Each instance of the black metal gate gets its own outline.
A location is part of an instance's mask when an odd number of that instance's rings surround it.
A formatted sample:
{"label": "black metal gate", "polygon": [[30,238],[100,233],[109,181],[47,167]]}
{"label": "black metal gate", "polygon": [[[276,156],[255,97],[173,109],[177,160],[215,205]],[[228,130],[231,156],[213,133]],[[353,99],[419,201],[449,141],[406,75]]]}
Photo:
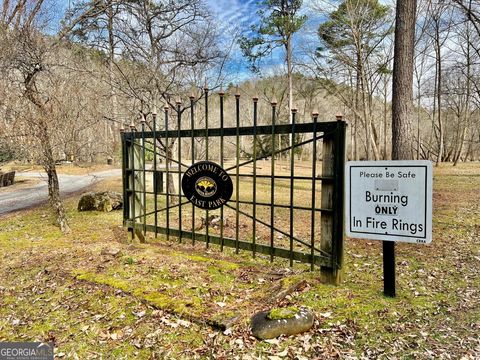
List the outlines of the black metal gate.
{"label": "black metal gate", "polygon": [[[131,130],[122,132],[124,211],[124,224],[132,235],[144,239],[148,231],[181,241],[201,242],[218,245],[222,251],[226,247],[252,252],[254,258],[258,253],[268,255],[272,261],[276,257],[290,259],[290,266],[296,261],[317,265],[335,274],[341,268],[344,236],[343,194],[346,123],[340,119],[330,122],[319,122],[317,113],[307,123],[298,121],[296,109],[292,111],[292,124],[277,124],[277,105],[274,100],[269,106],[271,120],[265,125],[259,125],[259,106],[257,98],[253,98],[250,115],[241,112],[239,93],[234,96],[233,126],[226,126],[224,109],[226,94],[219,91],[217,100],[209,96],[209,89],[204,89],[202,100],[191,97],[189,106],[182,109],[180,101],[163,109],[162,116],[152,114],[141,118],[139,130],[132,123]],[[231,200],[217,210],[203,210],[195,207],[181,190],[182,177],[187,169],[200,160],[214,161],[229,174],[233,181],[233,195]],[[219,104],[214,120],[209,109],[213,99]],[[201,119],[196,119],[198,107],[203,106]],[[250,126],[242,125],[247,116],[250,120]]]}

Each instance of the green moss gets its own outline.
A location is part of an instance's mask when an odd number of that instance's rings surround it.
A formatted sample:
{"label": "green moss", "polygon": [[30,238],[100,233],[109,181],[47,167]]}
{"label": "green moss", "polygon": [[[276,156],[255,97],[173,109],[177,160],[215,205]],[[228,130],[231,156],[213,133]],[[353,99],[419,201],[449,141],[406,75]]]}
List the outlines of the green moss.
{"label": "green moss", "polygon": [[211,277],[212,281],[216,284],[227,285],[231,284],[234,280],[234,276],[232,274],[225,271],[216,267],[217,266],[208,266],[207,270]]}
{"label": "green moss", "polygon": [[135,278],[127,280],[118,278],[113,275],[94,273],[78,269],[72,272],[77,279],[110,286],[116,289],[119,289],[138,298],[148,302],[157,308],[174,312],[180,314],[185,314],[189,316],[200,316],[206,311],[202,306],[202,301],[196,294],[194,290],[190,289],[180,289],[174,286],[170,292],[167,288],[164,292],[157,291],[159,285],[165,282],[158,282],[142,281]]}
{"label": "green moss", "polygon": [[129,283],[127,281],[102,274],[98,274],[84,271],[80,270],[74,270],[73,273],[77,279],[92,282],[94,283],[107,285],[121,290],[125,292],[131,292],[131,288]]}
{"label": "green moss", "polygon": [[267,318],[271,320],[276,320],[289,319],[295,317],[295,316],[299,311],[299,309],[295,307],[288,307],[286,308],[277,308],[271,309],[267,315]]}
{"label": "green moss", "polygon": [[142,289],[137,289],[133,291],[133,295],[144,299],[159,308],[169,310],[173,310],[176,301],[169,296],[162,293],[156,292],[145,293]]}

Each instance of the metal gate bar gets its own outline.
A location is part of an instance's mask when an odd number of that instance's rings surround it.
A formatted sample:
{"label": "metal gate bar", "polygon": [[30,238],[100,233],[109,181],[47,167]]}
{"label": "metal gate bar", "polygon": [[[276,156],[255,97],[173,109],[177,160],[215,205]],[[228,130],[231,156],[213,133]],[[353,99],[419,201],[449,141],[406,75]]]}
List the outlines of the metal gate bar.
{"label": "metal gate bar", "polygon": [[[252,214],[253,213],[251,218],[252,220],[253,234],[252,232],[253,252],[253,258],[255,258],[256,252],[256,222],[257,224],[256,207],[257,203],[256,198],[256,187],[257,181],[256,183],[257,171],[257,161],[253,161],[253,196],[252,202],[253,204]],[[258,101],[258,97],[255,96],[253,99],[253,107],[254,105],[253,114],[253,159],[257,159],[257,121]],[[274,226],[273,222],[270,226]],[[239,201],[239,199],[236,200]]]}
{"label": "metal gate bar", "polygon": [[[205,137],[205,141],[206,145],[205,147],[206,155],[205,155],[207,162],[209,159],[209,134],[208,117],[209,113],[208,108],[208,100],[209,90],[206,85],[204,88],[205,111],[205,131],[206,129]],[[206,219],[205,223],[206,241],[206,245],[208,249],[209,245],[209,211],[208,208],[205,212]]]}
{"label": "metal gate bar", "polygon": [[[273,153],[259,157],[238,164],[238,166],[233,166],[225,169],[225,171],[233,170],[234,168],[238,168],[255,162],[260,160],[267,159],[273,156],[278,155],[284,152],[290,151],[294,148],[302,146],[318,140],[335,133],[334,130],[330,132],[322,135],[318,135],[314,138],[300,142],[291,146],[286,147],[273,152]],[[180,162],[173,159],[168,160],[176,164],[180,167],[188,167],[188,166]],[[335,177],[323,177],[321,176],[316,179],[322,179],[331,180]],[[180,170],[170,170],[170,173],[178,173]],[[245,174],[239,174],[239,176],[248,176],[253,177],[253,175]],[[288,179],[291,179],[291,175],[287,176],[282,177]],[[304,180],[310,180],[310,177],[303,177]],[[302,177],[294,176],[295,179],[302,179]],[[152,145],[154,143],[146,142],[146,144]],[[144,146],[136,144],[138,147],[142,148]],[[165,158],[167,157],[165,155],[158,154]],[[270,175],[265,175],[262,177],[270,177]],[[143,171],[143,169],[135,169],[139,171]],[[258,175],[256,176],[260,177],[263,175]],[[144,170],[147,171],[154,171],[152,170]],[[278,178],[283,176],[276,176]],[[149,151],[149,149],[145,149]]]}
{"label": "metal gate bar", "polygon": [[[311,253],[312,259],[314,255],[315,239],[314,233],[315,231],[315,223],[316,191],[316,186],[317,176],[316,172],[317,158],[317,131],[318,113],[312,114],[313,118],[314,125],[313,132],[313,140],[314,140],[312,148],[312,189],[311,208],[312,206],[311,215]],[[312,262],[311,267],[312,272],[315,266]]]}
{"label": "metal gate bar", "polygon": [[295,136],[296,114],[297,110],[292,108],[292,132],[290,135],[290,197],[289,218],[290,232],[289,236],[290,242],[290,266],[293,266],[293,256],[292,258],[293,246],[294,216],[294,211],[293,207],[294,203],[294,177],[293,179],[295,168]]}
{"label": "metal gate bar", "polygon": [[[180,137],[185,138],[191,137],[192,135],[196,138],[209,136],[210,137],[217,137],[222,136],[222,129],[218,128],[211,128],[207,129],[196,129],[180,130]],[[236,136],[238,131],[238,135],[241,136],[252,135],[253,131],[253,126],[245,126],[240,128],[232,127],[223,128],[223,137]],[[317,131],[324,133],[335,133],[337,130],[337,121],[331,122],[318,122],[318,126]],[[292,132],[292,124],[276,124],[274,127],[275,135],[286,135]],[[295,127],[295,131],[297,134],[304,133],[313,133],[314,123],[298,123]],[[179,132],[176,130],[161,130],[156,132],[157,139],[177,137]],[[258,135],[271,135],[272,131],[272,125],[258,125],[256,130]],[[133,132],[125,132],[124,135],[137,139],[141,139],[141,133],[135,131]],[[153,131],[145,131],[145,138],[153,138]]]}
{"label": "metal gate bar", "polygon": [[[169,108],[164,106],[165,122],[165,151],[166,157],[165,155],[166,167],[166,209],[167,207],[166,214],[166,224],[167,232],[166,230],[167,242],[170,237],[170,219],[169,215],[170,215],[169,209],[170,205],[169,182],[170,171],[169,173],[170,156],[169,141],[168,141],[170,134],[169,135],[168,124]],[[160,139],[162,136],[162,134],[159,134]],[[179,169],[180,168],[181,164],[178,164]],[[173,131],[171,136],[173,137]]]}
{"label": "metal gate bar", "polygon": [[[239,171],[240,165],[239,167],[240,151],[240,136],[241,132],[240,123],[240,95],[238,92],[238,86],[237,91],[235,95],[236,113],[236,126],[235,130],[236,142],[236,195],[235,200],[236,198],[236,225],[235,229],[236,253],[239,254],[239,217],[240,213],[239,206],[239,197],[240,199],[239,190]],[[221,133],[228,136],[228,131],[223,130]],[[228,169],[225,170],[228,171]]]}
{"label": "metal gate bar", "polygon": [[[271,226],[270,231],[270,246],[271,250],[270,257],[270,261],[274,261],[274,254],[273,250],[274,246],[274,229],[275,221],[274,223],[275,213],[275,178],[275,155],[272,154],[271,159],[271,175],[270,173],[271,179],[271,195],[270,199],[271,203],[270,210],[270,222]],[[274,152],[276,148],[276,134],[275,130],[276,124],[276,107],[277,103],[275,99],[271,100],[272,114],[272,124],[271,128],[272,144],[272,152]]]}
{"label": "metal gate bar", "polygon": [[[220,138],[220,167],[224,169],[224,93],[222,88],[219,93],[220,101],[220,127],[221,131]],[[221,252],[224,248],[224,209],[225,208],[221,207],[220,212],[220,224]]]}
{"label": "metal gate bar", "polygon": [[[195,128],[194,117],[194,107],[195,97],[190,95],[189,100],[190,98],[191,118],[191,165],[194,165],[195,161],[195,139],[194,132]],[[192,202],[192,242],[194,246],[195,244],[195,206]]]}

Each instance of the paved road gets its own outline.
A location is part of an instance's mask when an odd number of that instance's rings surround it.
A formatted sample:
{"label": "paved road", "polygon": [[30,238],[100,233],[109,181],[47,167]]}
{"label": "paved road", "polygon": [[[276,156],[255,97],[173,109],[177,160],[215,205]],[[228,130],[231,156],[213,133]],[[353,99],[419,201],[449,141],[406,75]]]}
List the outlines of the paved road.
{"label": "paved road", "polygon": [[[28,178],[40,178],[40,182],[27,188],[16,189],[12,188],[12,191],[4,191],[8,188],[2,188],[3,192],[0,192],[0,215],[30,207],[44,202],[48,200],[48,196],[47,177],[45,173],[35,172],[22,172],[15,175]],[[61,194],[64,195],[81,190],[103,179],[117,176],[121,176],[121,169],[114,169],[105,171],[93,173],[85,175],[63,175],[59,174],[59,179]]]}

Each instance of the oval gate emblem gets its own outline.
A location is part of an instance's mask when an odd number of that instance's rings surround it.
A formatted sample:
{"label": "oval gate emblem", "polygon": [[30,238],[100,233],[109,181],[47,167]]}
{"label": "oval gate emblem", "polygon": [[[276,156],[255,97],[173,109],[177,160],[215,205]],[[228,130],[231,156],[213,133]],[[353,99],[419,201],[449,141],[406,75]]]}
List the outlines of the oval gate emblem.
{"label": "oval gate emblem", "polygon": [[184,174],[182,178],[182,189],[188,200],[198,207],[204,209],[216,209],[226,204],[231,198],[233,191],[233,183],[229,175],[216,163],[209,161],[200,161],[191,166]]}

